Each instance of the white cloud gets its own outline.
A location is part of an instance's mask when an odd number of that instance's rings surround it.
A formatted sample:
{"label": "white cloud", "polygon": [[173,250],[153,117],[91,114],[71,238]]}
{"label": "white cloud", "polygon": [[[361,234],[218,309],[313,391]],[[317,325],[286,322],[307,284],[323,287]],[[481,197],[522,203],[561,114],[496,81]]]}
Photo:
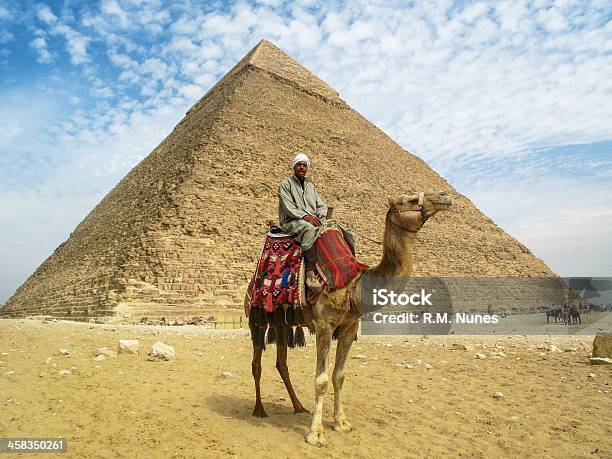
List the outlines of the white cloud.
{"label": "white cloud", "polygon": [[37,13],[38,18],[42,21],[48,24],[52,24],[56,22],[57,22],[57,18],[54,14],[49,7],[49,6],[42,4],[38,6]]}
{"label": "white cloud", "polygon": [[112,63],[119,67],[126,69],[134,68],[139,64],[129,56],[125,54],[118,53],[114,51],[109,51],[108,55]]}
{"label": "white cloud", "polygon": [[474,22],[477,18],[485,16],[489,9],[489,5],[485,2],[479,2],[472,4],[468,4],[463,10],[460,15],[461,19],[469,23]]}
{"label": "white cloud", "polygon": [[541,10],[538,14],[538,19],[543,26],[552,32],[562,32],[567,26],[567,21],[561,13],[559,9],[553,7],[546,10]]}
{"label": "white cloud", "polygon": [[146,26],[147,31],[152,34],[157,35],[162,33],[164,29],[162,25],[158,23],[146,23],[145,28]]}
{"label": "white cloud", "polygon": [[187,85],[183,86],[179,89],[180,94],[184,96],[187,100],[194,101],[198,100],[203,95],[205,91],[201,86],[192,84]]}
{"label": "white cloud", "polygon": [[109,15],[116,16],[119,21],[119,25],[123,28],[126,28],[129,24],[129,20],[127,14],[115,0],[104,0],[102,3],[102,12]]}
{"label": "white cloud", "polygon": [[141,87],[140,94],[143,96],[154,96],[157,92],[158,85],[157,84],[157,80],[153,79],[145,82],[143,86]]}
{"label": "white cloud", "polygon": [[12,16],[8,9],[1,5],[0,6],[0,20],[8,20],[12,18]]}
{"label": "white cloud", "polygon": [[217,59],[223,57],[223,51],[221,47],[214,43],[210,42],[206,42],[201,45],[196,55],[202,59]]}
{"label": "white cloud", "polygon": [[174,21],[170,28],[171,32],[177,34],[190,35],[194,35],[198,29],[201,19],[198,17],[193,18],[184,16]]}
{"label": "white cloud", "polygon": [[104,98],[109,98],[114,96],[114,94],[113,90],[109,87],[104,86],[106,87],[93,87],[91,91],[93,96]]}
{"label": "white cloud", "polygon": [[38,59],[37,57],[38,62],[43,63],[49,63],[52,61],[51,56],[47,48],[46,40],[42,37],[37,37],[30,43],[31,47],[35,49],[38,54]]}
{"label": "white cloud", "polygon": [[15,41],[15,34],[9,29],[18,21],[16,12],[11,10],[3,5],[0,5],[0,45],[6,45],[4,46],[0,46],[0,66],[8,66],[10,56],[13,54],[10,48],[11,43]]}
{"label": "white cloud", "polygon": [[168,74],[169,68],[167,64],[161,60],[157,58],[149,58],[140,66],[140,70],[143,75],[150,75],[153,79],[157,80],[161,80],[165,78]]}
{"label": "white cloud", "polygon": [[159,34],[163,32],[165,25],[172,21],[169,11],[155,2],[150,3],[143,3],[139,5],[137,9],[135,9],[135,21],[146,29],[150,33],[155,34]]}
{"label": "white cloud", "polygon": [[14,34],[8,31],[4,30],[0,30],[0,44],[7,44],[13,41],[14,41],[15,37]]}
{"label": "white cloud", "polygon": [[186,53],[191,53],[197,51],[198,47],[189,39],[184,37],[176,37],[172,39],[168,46],[168,49],[175,51]]}
{"label": "white cloud", "polygon": [[140,81],[140,76],[135,72],[131,70],[127,71],[124,71],[119,74],[118,79],[120,81],[128,81],[134,83],[138,83],[136,82]]}
{"label": "white cloud", "polygon": [[268,6],[277,6],[281,5],[282,1],[283,0],[257,0],[257,3]]}
{"label": "white cloud", "polygon": [[66,40],[66,49],[70,55],[71,61],[74,64],[82,64],[90,61],[87,51],[87,47],[90,39],[65,24],[60,24],[53,28],[51,32],[63,35]]}

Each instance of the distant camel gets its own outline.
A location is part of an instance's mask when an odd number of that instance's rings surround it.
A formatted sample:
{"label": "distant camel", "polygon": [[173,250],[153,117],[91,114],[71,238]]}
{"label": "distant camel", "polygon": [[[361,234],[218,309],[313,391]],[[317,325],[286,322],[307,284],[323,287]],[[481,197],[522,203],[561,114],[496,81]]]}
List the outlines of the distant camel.
{"label": "distant camel", "polygon": [[566,325],[570,325],[578,323],[581,324],[581,318],[579,310],[576,305],[572,304],[573,305],[565,305],[562,311],[563,321]]}
{"label": "distant camel", "polygon": [[548,323],[549,323],[550,318],[553,317],[556,323],[562,320],[562,309],[560,308],[553,308],[546,311],[547,324]]}
{"label": "distant camel", "polygon": [[568,305],[564,305],[562,309],[562,322],[565,324],[569,325],[570,315],[569,307]]}
{"label": "distant camel", "polygon": [[571,305],[570,308],[570,319],[572,324],[576,324],[577,323],[581,324],[581,317],[580,312],[577,306],[575,305]]}

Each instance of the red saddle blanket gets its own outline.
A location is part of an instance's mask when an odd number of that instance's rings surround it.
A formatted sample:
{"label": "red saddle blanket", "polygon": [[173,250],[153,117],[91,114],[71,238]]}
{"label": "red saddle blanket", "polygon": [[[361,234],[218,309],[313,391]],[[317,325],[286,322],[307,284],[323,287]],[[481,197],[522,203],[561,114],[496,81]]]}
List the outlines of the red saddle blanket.
{"label": "red saddle blanket", "polygon": [[315,243],[317,257],[316,262],[318,273],[322,278],[324,284],[327,291],[332,291],[343,287],[350,283],[354,277],[368,268],[368,266],[357,261],[350,249],[340,229],[336,227],[327,227],[317,239]]}
{"label": "red saddle blanket", "polygon": [[245,301],[245,312],[248,317],[251,307],[260,307],[271,313],[279,305],[287,305],[300,306],[302,301],[302,287],[304,278],[301,246],[291,235],[268,232],[266,238],[255,273],[250,282],[247,293],[247,301]]}

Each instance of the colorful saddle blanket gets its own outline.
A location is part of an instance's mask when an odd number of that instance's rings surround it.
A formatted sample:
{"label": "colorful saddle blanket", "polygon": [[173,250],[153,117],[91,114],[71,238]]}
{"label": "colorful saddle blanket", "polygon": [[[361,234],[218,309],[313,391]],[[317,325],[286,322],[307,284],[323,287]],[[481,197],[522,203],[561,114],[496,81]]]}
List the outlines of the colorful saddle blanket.
{"label": "colorful saddle blanket", "polygon": [[257,266],[256,271],[250,282],[247,293],[247,301],[245,301],[245,314],[249,315],[251,307],[259,307],[270,313],[279,305],[291,305],[295,307],[301,306],[303,296],[304,274],[303,259],[301,245],[290,235],[277,232],[272,230],[267,233],[265,242]]}
{"label": "colorful saddle blanket", "polygon": [[330,226],[324,230],[315,242],[316,252],[316,264],[318,273],[322,278],[323,283],[328,292],[342,288],[349,284],[353,278],[368,268],[368,266],[357,261],[344,237],[340,228],[336,226]]}
{"label": "colorful saddle blanket", "polygon": [[[301,246],[292,236],[281,232],[276,228],[268,232],[260,256],[255,273],[249,284],[244,304],[246,317],[253,308],[260,308],[271,314],[278,306],[300,308],[305,301],[304,284],[305,270]],[[346,286],[359,274],[369,267],[357,261],[351,251],[339,227],[330,225],[321,234],[315,243],[317,255],[316,263],[317,273],[326,291],[332,291]]]}

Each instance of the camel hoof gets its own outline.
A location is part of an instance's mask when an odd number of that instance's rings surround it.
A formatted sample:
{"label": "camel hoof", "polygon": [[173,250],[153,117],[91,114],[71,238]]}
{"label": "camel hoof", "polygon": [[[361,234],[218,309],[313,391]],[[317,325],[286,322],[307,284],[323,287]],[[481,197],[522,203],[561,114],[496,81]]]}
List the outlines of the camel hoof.
{"label": "camel hoof", "polygon": [[306,442],[310,444],[319,448],[320,448],[327,445],[327,441],[324,437],[322,427],[321,430],[316,432],[312,431],[306,436]]}
{"label": "camel hoof", "polygon": [[335,421],[334,430],[337,432],[349,432],[352,430],[352,426],[345,418],[343,419],[339,419]]}
{"label": "camel hoof", "polygon": [[302,406],[298,407],[300,408],[295,408],[294,410],[294,414],[303,413],[309,413],[311,412]]}
{"label": "camel hoof", "polygon": [[253,412],[252,415],[252,416],[262,418],[268,417],[268,416],[263,407],[256,407]]}

